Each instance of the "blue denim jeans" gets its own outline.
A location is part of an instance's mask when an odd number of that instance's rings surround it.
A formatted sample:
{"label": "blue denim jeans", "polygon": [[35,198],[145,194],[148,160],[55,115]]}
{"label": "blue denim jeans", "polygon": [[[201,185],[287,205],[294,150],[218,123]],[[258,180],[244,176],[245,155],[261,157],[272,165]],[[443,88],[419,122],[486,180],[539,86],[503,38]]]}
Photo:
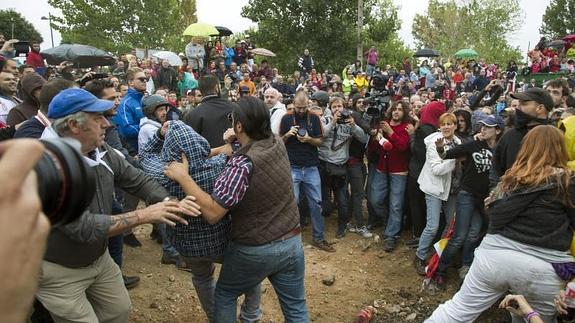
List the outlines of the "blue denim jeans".
{"label": "blue denim jeans", "polygon": [[172,244],[171,242],[172,240],[170,236],[166,231],[166,224],[162,223],[157,225],[157,227],[160,234],[162,238],[162,246],[163,254],[165,254],[169,256],[170,257],[175,257],[179,255],[179,253]]}
{"label": "blue denim jeans", "polygon": [[425,194],[427,212],[426,213],[427,220],[426,225],[420,237],[418,248],[415,255],[422,260],[426,260],[428,250],[432,245],[439,229],[440,223],[440,218],[441,210],[443,209],[445,218],[446,226],[448,226],[455,210],[457,195],[450,195],[447,201],[443,201],[430,195]]}
{"label": "blue denim jeans", "polygon": [[373,204],[370,199],[370,192],[372,188],[373,178],[375,176],[377,164],[368,162],[368,174],[366,182],[366,195],[367,199],[368,217],[368,225],[374,225],[378,223],[383,223],[383,218],[379,218],[376,213],[373,207]]}
{"label": "blue denim jeans", "polygon": [[376,214],[378,218],[385,218],[385,201],[387,196],[389,200],[389,215],[387,218],[387,224],[384,233],[384,239],[396,239],[398,236],[401,229],[405,191],[407,179],[407,175],[399,175],[384,173],[376,170],[370,187],[369,198]]}
{"label": "blue denim jeans", "polygon": [[258,285],[267,278],[273,286],[280,303],[285,322],[309,322],[305,293],[304,281],[305,273],[305,264],[303,248],[300,234],[285,240],[278,240],[261,246],[249,246],[237,244],[232,242],[224,254],[223,262],[215,292],[215,310],[217,323],[236,323],[237,298],[242,294]]}
{"label": "blue denim jeans", "polygon": [[114,261],[118,266],[118,267],[122,268],[123,260],[123,234],[121,234],[111,237],[108,238],[108,250],[110,254],[110,255]]}
{"label": "blue denim jeans", "polygon": [[293,188],[296,201],[300,202],[300,184],[307,199],[312,225],[312,238],[316,241],[324,241],[324,232],[325,228],[324,219],[321,213],[321,182],[318,167],[302,167],[292,166],[291,171],[293,183]]}
{"label": "blue denim jeans", "polygon": [[479,240],[483,222],[483,220],[480,212],[483,206],[483,201],[477,198],[471,193],[461,190],[457,195],[455,228],[453,234],[445,248],[440,259],[438,270],[438,274],[443,275],[445,274],[453,258],[460,248],[463,246],[462,261],[463,265],[470,266],[473,260],[473,254]]}
{"label": "blue denim jeans", "polygon": [[[204,311],[210,323],[215,322],[214,297],[216,283],[214,279],[215,263],[222,263],[222,255],[219,256],[193,257],[184,257],[186,263],[190,269],[192,274],[192,282]],[[245,323],[261,321],[262,312],[260,308],[261,294],[261,283],[250,290],[246,291],[244,301],[241,307],[240,314],[240,322]]]}

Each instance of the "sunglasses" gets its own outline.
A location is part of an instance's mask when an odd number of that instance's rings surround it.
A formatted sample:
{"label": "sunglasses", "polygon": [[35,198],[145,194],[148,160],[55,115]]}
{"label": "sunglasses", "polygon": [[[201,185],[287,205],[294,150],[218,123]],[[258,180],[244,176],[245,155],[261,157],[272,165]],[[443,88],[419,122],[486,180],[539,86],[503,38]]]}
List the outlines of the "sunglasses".
{"label": "sunglasses", "polygon": [[139,80],[141,82],[148,82],[149,80],[149,78],[147,77],[141,77],[136,79]]}

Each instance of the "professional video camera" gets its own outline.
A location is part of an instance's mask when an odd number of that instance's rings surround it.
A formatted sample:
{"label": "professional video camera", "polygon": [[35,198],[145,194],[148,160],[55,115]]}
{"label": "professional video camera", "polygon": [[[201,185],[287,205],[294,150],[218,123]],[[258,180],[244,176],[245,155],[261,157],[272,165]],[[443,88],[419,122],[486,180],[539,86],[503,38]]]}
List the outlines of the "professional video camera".
{"label": "professional video camera", "polygon": [[38,184],[38,191],[42,204],[43,211],[53,225],[62,225],[70,223],[80,217],[93,200],[96,187],[94,170],[86,165],[79,149],[79,143],[72,139],[58,139],[40,140],[45,147],[45,152],[35,167]]}
{"label": "professional video camera", "polygon": [[370,124],[371,128],[377,128],[385,113],[390,103],[393,91],[387,89],[387,85],[389,77],[380,73],[374,73],[372,79],[371,90],[367,94],[364,103],[366,106],[366,113],[370,119]]}

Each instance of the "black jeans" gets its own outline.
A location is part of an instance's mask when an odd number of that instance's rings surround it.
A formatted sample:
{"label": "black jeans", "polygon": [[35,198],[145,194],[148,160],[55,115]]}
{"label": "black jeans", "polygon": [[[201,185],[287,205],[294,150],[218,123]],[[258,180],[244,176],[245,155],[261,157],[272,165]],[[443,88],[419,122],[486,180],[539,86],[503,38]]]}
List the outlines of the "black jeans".
{"label": "black jeans", "polygon": [[363,227],[365,224],[363,213],[362,205],[366,195],[364,189],[367,171],[364,163],[361,162],[351,166],[348,165],[347,170],[347,180],[350,186],[351,191],[350,206],[348,213],[352,214],[355,220],[355,223],[358,228]]}
{"label": "black jeans", "polygon": [[329,205],[327,205],[332,190],[334,191],[334,195],[338,210],[338,230],[344,230],[349,220],[348,207],[347,181],[346,176],[334,176],[329,174],[326,169],[324,161],[320,161],[320,166],[319,168],[321,181],[322,207],[323,210],[329,209]]}
{"label": "black jeans", "polygon": [[410,214],[412,226],[413,234],[415,237],[419,237],[423,231],[425,227],[426,223],[426,211],[425,194],[420,190],[419,185],[416,178],[408,174],[407,185],[407,191],[410,208]]}

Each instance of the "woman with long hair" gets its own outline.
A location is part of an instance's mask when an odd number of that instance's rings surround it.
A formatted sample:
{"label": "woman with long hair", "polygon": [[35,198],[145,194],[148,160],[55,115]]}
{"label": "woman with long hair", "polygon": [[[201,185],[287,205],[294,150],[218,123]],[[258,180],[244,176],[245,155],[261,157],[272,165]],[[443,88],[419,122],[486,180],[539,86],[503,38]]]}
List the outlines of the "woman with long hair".
{"label": "woman with long hair", "polygon": [[[559,293],[565,282],[571,280],[575,275],[575,266],[574,259],[569,250],[572,239],[575,220],[573,172],[567,167],[568,156],[563,134],[560,130],[552,126],[541,125],[534,128],[524,137],[522,145],[514,164],[506,171],[499,184],[486,202],[490,224],[487,234],[475,252],[475,259],[460,289],[451,300],[439,306],[426,322],[471,322],[509,291],[524,295],[535,311],[528,317],[539,316],[545,322],[555,322],[554,296]],[[513,322],[523,322],[523,318],[512,313]]]}

